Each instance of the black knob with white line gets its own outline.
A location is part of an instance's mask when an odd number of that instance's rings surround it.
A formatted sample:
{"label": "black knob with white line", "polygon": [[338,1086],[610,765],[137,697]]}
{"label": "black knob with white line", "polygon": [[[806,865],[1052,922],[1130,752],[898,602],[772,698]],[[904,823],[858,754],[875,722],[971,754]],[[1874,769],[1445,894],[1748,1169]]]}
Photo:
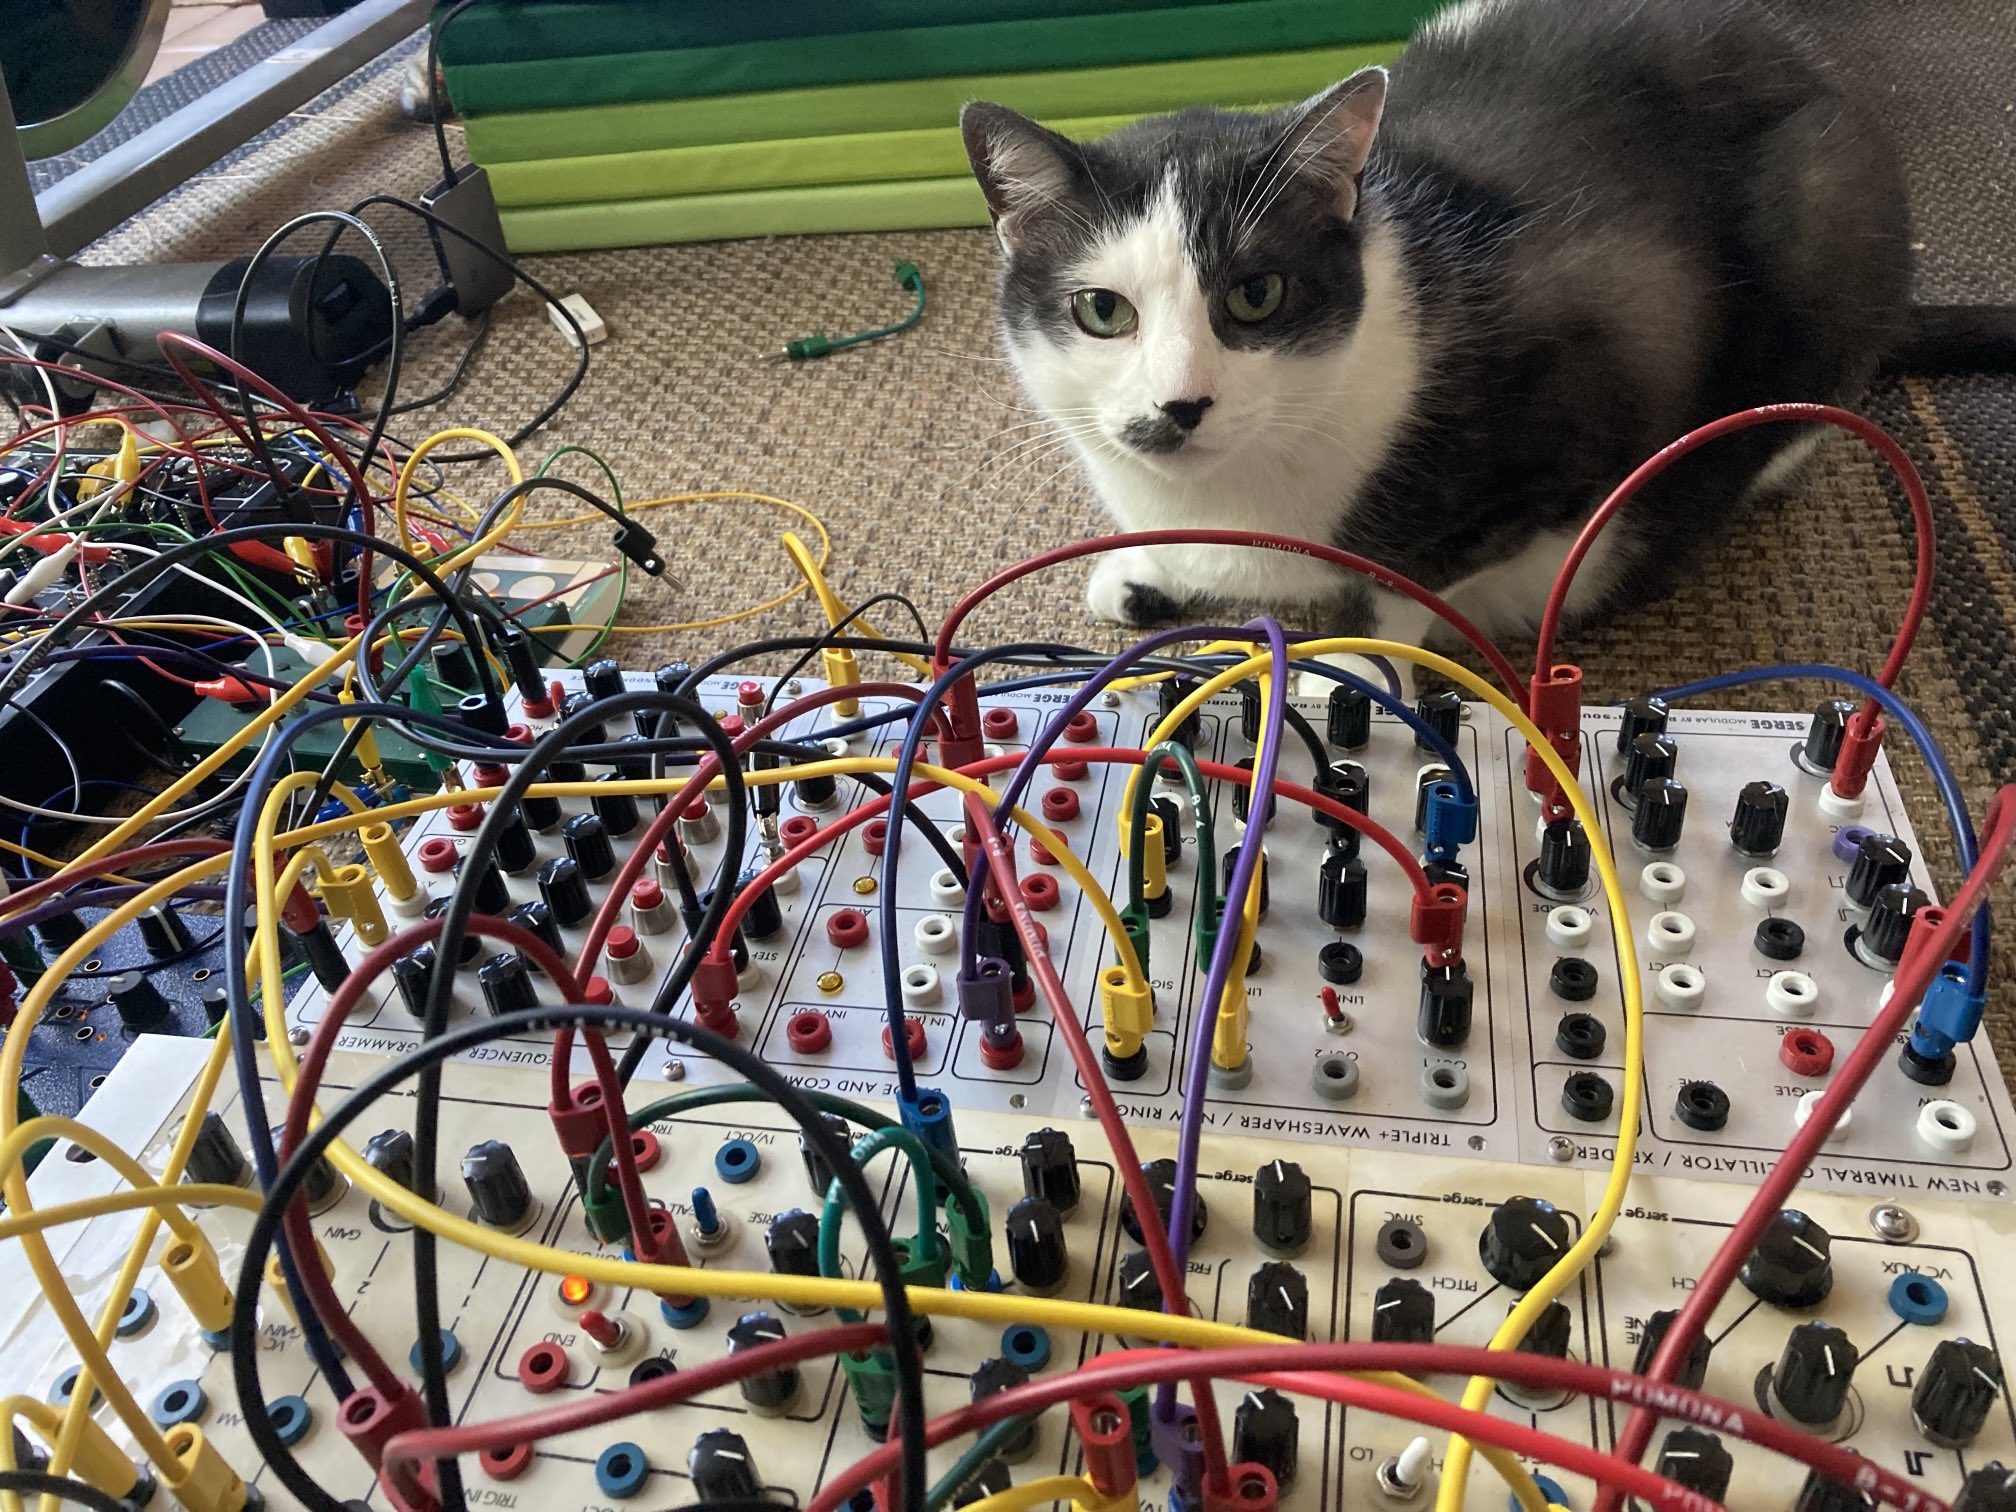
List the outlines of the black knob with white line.
{"label": "black knob with white line", "polygon": [[1438,1049],[1455,1049],[1466,1043],[1472,1030],[1474,985],[1463,963],[1427,967],[1424,962],[1417,1019],[1417,1033],[1423,1043]]}
{"label": "black knob with white line", "polygon": [[1824,1476],[1816,1470],[1809,1473],[1794,1504],[1793,1512],[1866,1512],[1875,1506],[1873,1500],[1863,1493]]}
{"label": "black knob with white line", "polygon": [[243,1149],[219,1113],[212,1111],[204,1116],[184,1167],[183,1180],[190,1183],[242,1185],[249,1178],[249,1169]]}
{"label": "black knob with white line", "polygon": [[1516,1347],[1519,1352],[1555,1359],[1566,1359],[1572,1341],[1573,1315],[1567,1305],[1559,1301],[1550,1301]]}
{"label": "black knob with white line", "polygon": [[[1415,711],[1423,723],[1445,743],[1453,745],[1457,737],[1462,717],[1462,703],[1460,695],[1453,690],[1442,690],[1421,696],[1416,702]],[[1415,739],[1416,746],[1425,750],[1431,748],[1428,741],[1417,732]]]}
{"label": "black knob with white line", "polygon": [[1831,775],[1844,741],[1847,722],[1857,707],[1855,703],[1845,700],[1828,700],[1817,706],[1810,720],[1807,733],[1798,752],[1800,765],[1815,773]]}
{"label": "black knob with white line", "polygon": [[524,958],[515,951],[505,951],[489,957],[477,968],[478,983],[489,1013],[493,1016],[529,1009],[536,1005],[536,990]]}
{"label": "black knob with white line", "polygon": [[1299,1163],[1277,1159],[1258,1167],[1253,1180],[1253,1235],[1261,1247],[1280,1255],[1296,1255],[1307,1245],[1313,1225],[1313,1191],[1310,1179]]}
{"label": "black knob with white line", "polygon": [[1939,1341],[1934,1347],[1912,1393],[1913,1418],[1927,1438],[1942,1448],[1955,1449],[1966,1447],[1978,1436],[2003,1389],[2003,1373],[1996,1353],[1986,1346],[1964,1338]]}
{"label": "black knob with white line", "polygon": [[1998,1461],[1969,1472],[1964,1479],[1960,1490],[1950,1503],[1950,1512],[2016,1512],[2016,1473]]}
{"label": "black knob with white line", "polygon": [[1081,1181],[1075,1149],[1069,1136],[1064,1131],[1046,1127],[1026,1135],[1019,1154],[1025,1196],[1045,1198],[1060,1214],[1069,1215],[1080,1201]]}
{"label": "black knob with white line", "polygon": [[1663,735],[1668,727],[1670,712],[1667,701],[1654,695],[1641,695],[1626,702],[1622,707],[1616,746],[1618,756],[1628,756],[1633,741],[1641,735]]}
{"label": "black knob with white line", "polygon": [[1247,1391],[1241,1398],[1234,1414],[1234,1463],[1262,1465],[1273,1474],[1277,1487],[1286,1490],[1295,1479],[1299,1454],[1299,1424],[1295,1406],[1287,1396],[1271,1387]]}
{"label": "black knob with white line", "polygon": [[1641,849],[1654,854],[1665,854],[1678,846],[1684,830],[1689,796],[1687,788],[1673,777],[1648,780],[1639,791],[1637,807],[1633,814],[1632,831],[1633,840]]}
{"label": "black knob with white line", "polygon": [[1781,846],[1789,805],[1789,794],[1780,784],[1766,780],[1755,780],[1746,784],[1740,792],[1729,826],[1731,844],[1740,854],[1761,859],[1773,855]]}
{"label": "black knob with white line", "polygon": [[688,1469],[695,1491],[702,1502],[748,1502],[761,1499],[764,1488],[746,1440],[729,1428],[713,1428],[700,1434],[689,1452]]}
{"label": "black knob with white line", "polygon": [[533,1199],[528,1182],[512,1147],[503,1141],[487,1140],[472,1146],[463,1157],[460,1170],[471,1199],[476,1217],[486,1225],[510,1232],[520,1228],[532,1213]]}
{"label": "black knob with white line", "polygon": [[1849,900],[1858,907],[1868,908],[1881,888],[1909,880],[1913,857],[1910,847],[1904,842],[1889,834],[1871,833],[1863,836],[1857,845],[1844,886]]}
{"label": "black knob with white line", "polygon": [[[1142,1170],[1156,1209],[1157,1226],[1166,1230],[1172,1206],[1177,1173],[1177,1162],[1167,1157],[1144,1163]],[[1136,1244],[1144,1242],[1139,1217],[1133,1206],[1131,1195],[1122,1198],[1119,1217],[1122,1228]],[[1201,1193],[1196,1193],[1191,1204],[1190,1225],[1190,1240],[1193,1244],[1203,1236],[1208,1222],[1207,1206]]]}
{"label": "black knob with white line", "polygon": [[1825,1228],[1804,1212],[1789,1209],[1780,1212],[1765,1229],[1738,1276],[1746,1288],[1767,1304],[1789,1308],[1813,1307],[1826,1298],[1832,1290],[1831,1237]]}
{"label": "black knob with white line", "polygon": [[538,889],[557,925],[564,929],[574,927],[587,917],[592,906],[588,889],[588,881],[579,863],[569,855],[547,861],[537,872]]}
{"label": "black knob with white line", "polygon": [[1246,1309],[1246,1327],[1277,1335],[1299,1342],[1307,1338],[1309,1297],[1307,1279],[1299,1268],[1287,1261],[1266,1261],[1254,1270],[1248,1282]]}
{"label": "black knob with white line", "polygon": [[[1644,1324],[1634,1364],[1634,1373],[1642,1376],[1648,1373],[1659,1349],[1679,1314],[1677,1310],[1665,1310],[1653,1314]],[[1699,1390],[1705,1379],[1712,1351],[1712,1340],[1702,1333],[1694,1339],[1679,1369],[1671,1378],[1674,1382],[1691,1390]]]}
{"label": "black knob with white line", "polygon": [[1656,779],[1673,776],[1677,765],[1677,744],[1670,736],[1646,734],[1634,739],[1628,751],[1623,790],[1627,803],[1635,805],[1646,783]]}
{"label": "black knob with white line", "polygon": [[1360,689],[1341,684],[1334,687],[1328,697],[1326,731],[1329,743],[1342,750],[1357,750],[1368,744],[1371,727],[1371,699]]}
{"label": "black knob with white line", "polygon": [[1714,1434],[1692,1427],[1682,1427],[1669,1433],[1661,1445],[1656,1468],[1658,1474],[1712,1501],[1721,1502],[1727,1491],[1734,1467],[1731,1455]]}
{"label": "black knob with white line", "polygon": [[[1357,762],[1346,760],[1330,764],[1316,775],[1314,786],[1317,792],[1360,814],[1369,813],[1369,773]],[[1355,856],[1360,852],[1362,838],[1360,832],[1342,819],[1317,810],[1316,822],[1331,833],[1330,845],[1341,850],[1347,858]]]}
{"label": "black knob with white line", "polygon": [[[758,1414],[777,1415],[785,1412],[800,1392],[800,1373],[796,1365],[782,1365],[772,1369],[743,1377],[738,1384],[745,1400]],[[730,1357],[786,1338],[786,1330],[782,1321],[770,1313],[759,1311],[740,1316],[727,1332],[728,1353]]]}
{"label": "black knob with white line", "polygon": [[[1026,1385],[1030,1379],[1029,1371],[1016,1362],[998,1357],[991,1357],[983,1360],[968,1377],[970,1400],[977,1403],[991,1396]],[[1037,1426],[1032,1420],[1024,1429],[1001,1443],[997,1451],[1004,1462],[1015,1463],[1026,1458],[1035,1447]]]}
{"label": "black knob with white line", "polygon": [[1062,1217],[1055,1206],[1042,1197],[1023,1197],[1010,1208],[1003,1223],[1012,1273],[1019,1286],[1037,1295],[1048,1295],[1062,1285],[1069,1273],[1069,1256]]}
{"label": "black knob with white line", "polygon": [[1146,1250],[1136,1249],[1122,1257],[1116,1270],[1114,1287],[1116,1305],[1138,1310],[1158,1312],[1164,1310],[1164,1294]]}
{"label": "black knob with white line", "polygon": [[575,815],[562,825],[562,839],[567,853],[579,868],[581,876],[588,882],[600,881],[614,871],[615,859],[610,832],[598,813]]}
{"label": "black knob with white line", "polygon": [[773,1271],[781,1275],[815,1276],[820,1273],[818,1256],[819,1218],[813,1214],[797,1207],[775,1216],[765,1229],[764,1244]]}
{"label": "black knob with white line", "polygon": [[1319,866],[1316,903],[1318,916],[1327,927],[1339,930],[1354,930],[1364,925],[1368,906],[1368,872],[1364,861],[1352,853],[1352,848],[1334,842],[1328,846]]}
{"label": "black knob with white line", "polygon": [[1547,1200],[1516,1195],[1496,1207],[1487,1222],[1479,1240],[1480,1257],[1487,1272],[1502,1285],[1518,1293],[1528,1291],[1557,1264],[1573,1244],[1569,1218]]}
{"label": "black knob with white line", "polygon": [[1794,1327],[1771,1374],[1770,1404],[1774,1413],[1809,1426],[1823,1426],[1836,1422],[1845,1407],[1860,1353],[1844,1331],[1826,1322],[1808,1321]]}
{"label": "black knob with white line", "polygon": [[1565,817],[1549,821],[1542,830],[1536,877],[1541,888],[1555,897],[1568,898],[1579,896],[1588,884],[1592,863],[1590,843],[1580,819]]}
{"label": "black knob with white line", "polygon": [[106,980],[107,995],[124,1027],[137,1032],[145,1032],[157,1029],[172,1017],[172,1006],[146,972],[138,969],[120,973]]}
{"label": "black knob with white line", "polygon": [[1375,1343],[1418,1344],[1432,1343],[1435,1336],[1435,1295],[1419,1282],[1407,1277],[1397,1277],[1384,1282],[1376,1291],[1373,1299],[1372,1336]]}
{"label": "black knob with white line", "polygon": [[1857,948],[1868,960],[1893,968],[1900,960],[1909,935],[1912,917],[1930,902],[1926,894],[1907,881],[1881,888],[1872,899],[1867,916],[1856,936]]}

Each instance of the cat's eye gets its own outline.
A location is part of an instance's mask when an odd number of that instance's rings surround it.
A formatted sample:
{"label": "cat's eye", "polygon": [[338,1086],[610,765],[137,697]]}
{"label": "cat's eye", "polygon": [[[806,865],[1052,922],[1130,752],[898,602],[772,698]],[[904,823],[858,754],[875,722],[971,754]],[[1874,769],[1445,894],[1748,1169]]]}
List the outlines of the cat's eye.
{"label": "cat's eye", "polygon": [[1074,317],[1081,329],[1094,337],[1109,338],[1125,334],[1135,326],[1137,319],[1136,309],[1125,297],[1112,290],[1095,288],[1080,290],[1073,294],[1071,303]]}
{"label": "cat's eye", "polygon": [[1266,273],[1249,278],[1233,286],[1226,295],[1226,308],[1233,318],[1243,323],[1256,323],[1270,317],[1281,305],[1284,293],[1284,282],[1280,274]]}

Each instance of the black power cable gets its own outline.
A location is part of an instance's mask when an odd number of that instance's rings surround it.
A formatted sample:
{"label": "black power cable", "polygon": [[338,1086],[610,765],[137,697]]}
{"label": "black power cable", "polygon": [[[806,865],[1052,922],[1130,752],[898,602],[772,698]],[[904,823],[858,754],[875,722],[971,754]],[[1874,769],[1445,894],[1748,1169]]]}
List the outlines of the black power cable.
{"label": "black power cable", "polygon": [[41,1471],[17,1469],[0,1472],[0,1492],[53,1496],[59,1500],[90,1508],[95,1512],[138,1512],[131,1500],[116,1498],[82,1481]]}

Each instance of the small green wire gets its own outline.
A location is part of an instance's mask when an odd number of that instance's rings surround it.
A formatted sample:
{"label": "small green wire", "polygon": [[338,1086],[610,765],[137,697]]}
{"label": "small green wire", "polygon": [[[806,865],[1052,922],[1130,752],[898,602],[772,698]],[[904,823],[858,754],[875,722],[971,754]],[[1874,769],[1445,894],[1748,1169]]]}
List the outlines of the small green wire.
{"label": "small green wire", "polygon": [[920,322],[926,311],[927,296],[921,273],[914,264],[904,261],[894,264],[894,277],[898,286],[916,293],[916,307],[907,317],[895,323],[839,337],[817,333],[788,341],[771,359],[798,362],[823,358],[835,351],[884,339],[912,328]]}
{"label": "small green wire", "polygon": [[[918,1211],[918,1231],[909,1253],[912,1260],[921,1260],[938,1255],[939,1241],[936,1224],[937,1193],[929,1149],[919,1137],[898,1125],[890,1124],[871,1131],[853,1146],[852,1156],[856,1165],[864,1169],[875,1155],[893,1147],[910,1161]],[[830,1184],[821,1215],[818,1254],[821,1275],[841,1278],[839,1245],[841,1222],[846,1206],[846,1195],[837,1176]],[[835,1310],[842,1322],[859,1322],[864,1315],[855,1309],[840,1308]]]}
{"label": "small green wire", "polygon": [[535,477],[545,477],[557,461],[569,455],[579,455],[587,458],[600,470],[608,485],[612,502],[620,515],[625,512],[620,484],[611,466],[601,455],[585,445],[567,444],[554,449],[541,463],[535,473]]}
{"label": "small green wire", "polygon": [[1032,1415],[1002,1419],[984,1431],[930,1490],[924,1500],[924,1512],[937,1512],[951,1502],[968,1483],[983,1470],[999,1449],[1034,1422]]}
{"label": "small green wire", "polygon": [[1142,768],[1142,779],[1135,785],[1131,811],[1128,817],[1128,909],[1145,909],[1145,826],[1152,795],[1151,774],[1159,773],[1164,760],[1173,760],[1180,770],[1192,810],[1198,850],[1198,876],[1208,898],[1215,903],[1221,900],[1215,850],[1215,835],[1208,790],[1193,752],[1172,738],[1149,752]]}

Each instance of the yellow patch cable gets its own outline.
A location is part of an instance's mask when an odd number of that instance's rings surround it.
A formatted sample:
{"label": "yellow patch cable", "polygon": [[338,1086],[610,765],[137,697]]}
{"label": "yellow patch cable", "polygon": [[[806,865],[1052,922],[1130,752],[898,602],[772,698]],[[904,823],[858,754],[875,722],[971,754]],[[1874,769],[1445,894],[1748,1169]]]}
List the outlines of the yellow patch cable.
{"label": "yellow patch cable", "polygon": [[[420,556],[429,548],[412,532],[408,519],[408,503],[413,478],[421,463],[435,450],[451,441],[471,441],[494,452],[504,464],[511,484],[515,486],[523,481],[524,474],[522,466],[510,447],[500,438],[485,430],[471,427],[455,427],[436,432],[419,443],[409,455],[401,467],[394,486],[392,500],[397,543]],[[466,550],[455,554],[458,558],[466,554]]]}

